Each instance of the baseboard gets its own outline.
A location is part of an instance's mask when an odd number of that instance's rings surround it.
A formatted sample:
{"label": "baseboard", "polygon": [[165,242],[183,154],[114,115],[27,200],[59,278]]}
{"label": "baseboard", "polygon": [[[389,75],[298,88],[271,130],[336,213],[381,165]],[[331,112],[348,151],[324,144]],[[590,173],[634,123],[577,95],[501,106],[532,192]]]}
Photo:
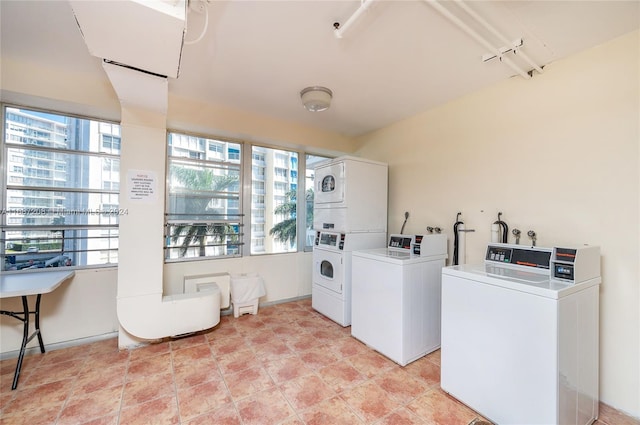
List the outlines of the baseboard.
{"label": "baseboard", "polygon": [[[67,348],[96,342],[117,337],[119,332],[115,331],[108,333],[94,336],[56,343],[45,344],[45,351],[54,351],[60,349]],[[16,350],[0,353],[0,360],[15,358],[19,357],[19,350]],[[24,355],[39,354],[41,349],[37,346],[27,348]]]}
{"label": "baseboard", "polygon": [[[285,303],[293,302],[312,298],[311,297],[311,294],[302,296],[290,298],[274,301],[262,303],[259,303],[259,308],[267,307]],[[229,315],[233,315],[233,305],[227,309],[221,310],[221,316]]]}

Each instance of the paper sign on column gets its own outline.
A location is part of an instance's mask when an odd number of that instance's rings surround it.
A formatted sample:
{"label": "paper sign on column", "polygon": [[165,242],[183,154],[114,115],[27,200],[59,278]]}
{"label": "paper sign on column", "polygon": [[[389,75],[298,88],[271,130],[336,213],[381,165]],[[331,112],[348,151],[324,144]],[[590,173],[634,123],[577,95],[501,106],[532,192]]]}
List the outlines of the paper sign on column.
{"label": "paper sign on column", "polygon": [[129,200],[138,202],[151,203],[155,202],[157,199],[157,180],[156,173],[152,171],[138,170],[128,170],[128,188]]}

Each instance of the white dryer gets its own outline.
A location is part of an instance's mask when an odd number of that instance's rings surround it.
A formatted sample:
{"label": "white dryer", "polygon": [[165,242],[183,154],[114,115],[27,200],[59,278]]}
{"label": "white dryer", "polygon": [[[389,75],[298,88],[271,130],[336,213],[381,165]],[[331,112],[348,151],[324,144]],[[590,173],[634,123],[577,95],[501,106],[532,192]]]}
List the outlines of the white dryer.
{"label": "white dryer", "polygon": [[355,157],[343,156],[317,164],[314,170],[315,187],[314,192],[314,229],[333,232],[363,232],[386,233],[387,227],[387,206],[388,168],[387,164]]}
{"label": "white dryer", "polygon": [[439,348],[440,344],[440,317],[441,271],[447,257],[447,238],[443,233],[423,236],[418,250],[414,245],[415,238],[407,235],[391,235],[387,248],[357,251],[353,252],[352,265],[352,322],[351,335],[397,363],[403,366]]}
{"label": "white dryer", "polygon": [[484,264],[446,267],[442,271],[442,319],[441,388],[496,424],[563,424],[584,425],[592,423],[598,415],[598,314],[600,271],[600,256],[598,247],[562,248],[548,248],[501,244],[489,244]]}
{"label": "white dryer", "polygon": [[312,256],[313,263],[312,280],[312,307],[317,311],[343,326],[349,326],[351,322],[351,278],[352,272],[351,263],[353,250],[376,247],[384,247],[386,239],[386,233],[340,233],[321,231],[317,231]]}

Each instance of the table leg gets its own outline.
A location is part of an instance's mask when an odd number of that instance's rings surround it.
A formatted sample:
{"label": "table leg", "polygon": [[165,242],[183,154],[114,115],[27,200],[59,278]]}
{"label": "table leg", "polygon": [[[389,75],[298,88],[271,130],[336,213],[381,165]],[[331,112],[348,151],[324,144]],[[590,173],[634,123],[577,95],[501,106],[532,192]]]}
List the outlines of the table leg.
{"label": "table leg", "polygon": [[29,340],[29,314],[28,301],[26,296],[22,296],[22,303],[23,305],[24,317],[23,338],[20,350],[17,364],[15,372],[12,386],[12,390],[16,390],[21,370],[24,354],[25,354],[26,346]]}
{"label": "table leg", "polygon": [[37,335],[41,353],[45,353],[45,349],[40,329],[40,318],[39,316],[40,312],[40,308],[41,294],[38,294],[36,300],[35,313],[34,311],[35,319],[35,331]]}

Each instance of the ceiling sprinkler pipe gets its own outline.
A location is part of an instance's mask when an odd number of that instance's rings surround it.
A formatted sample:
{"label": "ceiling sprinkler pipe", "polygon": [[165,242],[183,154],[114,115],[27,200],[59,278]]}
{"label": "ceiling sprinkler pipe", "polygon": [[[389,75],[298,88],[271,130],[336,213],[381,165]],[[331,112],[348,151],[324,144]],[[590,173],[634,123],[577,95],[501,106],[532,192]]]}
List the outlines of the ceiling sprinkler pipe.
{"label": "ceiling sprinkler pipe", "polygon": [[341,39],[344,35],[348,28],[352,26],[355,21],[359,18],[362,13],[366,11],[375,0],[363,0],[360,6],[348,20],[342,25],[338,23],[334,23],[334,34],[336,38]]}
{"label": "ceiling sprinkler pipe", "polygon": [[503,56],[500,52],[499,49],[494,46],[446,8],[441,5],[437,0],[425,0],[426,2],[458,27],[478,42],[485,48],[496,54],[496,56],[500,58],[500,61],[504,63],[510,67],[521,76],[526,79],[530,79],[531,76],[507,57]]}
{"label": "ceiling sprinkler pipe", "polygon": [[500,33],[490,24],[479,15],[466,4],[461,0],[454,0],[456,4],[472,17],[477,22],[481,24],[481,25],[495,36],[501,40],[501,42],[514,47],[513,51],[515,54],[517,50],[517,54],[538,72],[543,74],[543,69],[524,53],[519,50],[515,49],[518,47],[521,47],[523,43],[522,39],[519,39],[520,44],[512,43],[504,36]]}

